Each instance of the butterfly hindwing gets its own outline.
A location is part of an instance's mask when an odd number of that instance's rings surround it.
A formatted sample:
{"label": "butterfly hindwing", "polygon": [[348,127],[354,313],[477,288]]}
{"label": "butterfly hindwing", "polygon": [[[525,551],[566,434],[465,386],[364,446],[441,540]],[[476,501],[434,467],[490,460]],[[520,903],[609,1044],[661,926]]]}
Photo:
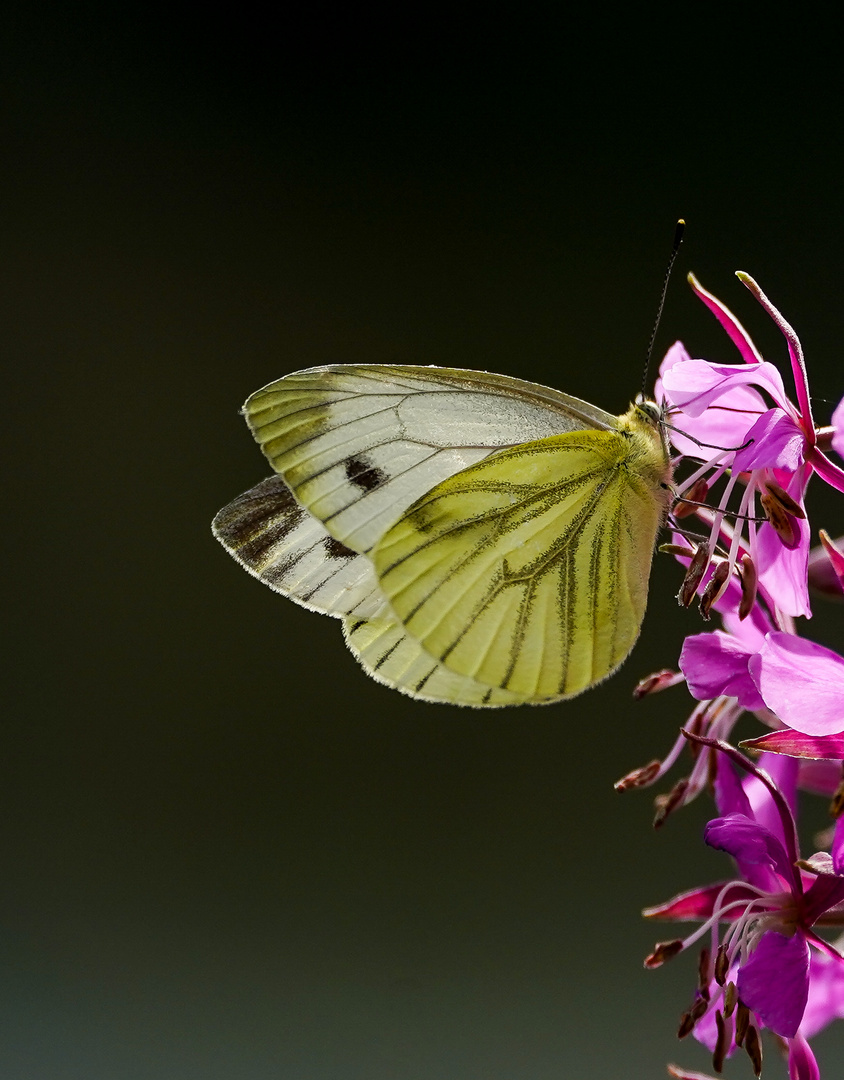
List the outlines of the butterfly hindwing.
{"label": "butterfly hindwing", "polygon": [[645,608],[650,563],[662,505],[639,475],[630,476],[628,440],[618,432],[579,432],[562,435],[502,451],[437,486],[385,534],[372,553],[381,588],[406,632],[449,669],[490,687],[507,690],[530,702],[571,697],[610,674],[629,652],[638,634]]}
{"label": "butterfly hindwing", "polygon": [[481,707],[492,707],[523,704],[525,699],[509,690],[489,686],[453,671],[431,656],[416,639],[412,638],[397,619],[388,611],[372,619],[346,618],[343,622],[346,644],[367,672],[376,680],[421,700]]}

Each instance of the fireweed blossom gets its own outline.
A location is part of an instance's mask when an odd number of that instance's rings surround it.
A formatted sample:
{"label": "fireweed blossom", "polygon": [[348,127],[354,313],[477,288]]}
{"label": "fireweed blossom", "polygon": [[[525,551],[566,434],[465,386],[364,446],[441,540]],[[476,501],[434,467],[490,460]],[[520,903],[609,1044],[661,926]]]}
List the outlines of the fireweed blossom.
{"label": "fireweed blossom", "polygon": [[[626,775],[617,788],[649,786],[664,776],[688,747],[693,761],[689,773],[657,800],[656,826],[700,793],[712,791],[718,812],[703,831],[706,845],[733,856],[737,877],[682,894],[644,913],[651,918],[700,923],[688,937],[659,944],[645,964],[651,968],[703,941],[694,1000],[680,1022],[680,1037],[692,1034],[711,1051],[716,1072],[739,1046],[747,1052],[756,1076],[762,1075],[762,1031],[769,1031],[787,1055],[789,1080],[820,1080],[820,1070],[808,1040],[834,1020],[844,1018],[844,937],[834,944],[820,935],[819,928],[844,926],[844,657],[805,638],[798,616],[810,617],[809,580],[818,594],[840,599],[844,593],[844,545],[821,532],[822,547],[810,558],[805,498],[812,473],[844,493],[844,472],[821,448],[812,413],[802,349],[794,331],[748,275],[738,275],[785,335],[794,378],[796,406],[789,398],[777,369],[765,361],[735,317],[691,277],[693,289],[719,320],[738,349],[742,363],[730,366],[692,359],[679,342],[670,349],[662,366],[656,395],[665,408],[679,475],[685,458],[692,470],[676,487],[674,543],[666,546],[688,570],[678,600],[687,607],[697,594],[704,617],[717,613],[721,628],[688,636],[679,656],[679,671],[664,670],[641,682],[637,697],[684,682],[696,704],[670,754]],[[798,788],[826,796],[836,823],[817,843],[827,848],[804,860],[800,858],[795,819]],[[745,714],[753,715],[767,731],[741,745],[764,753],[757,766],[730,744],[736,723]],[[821,434],[824,446],[844,455],[844,400],[834,409],[832,430]],[[704,1075],[669,1066],[670,1076],[704,1080]],[[682,528],[692,516],[696,534]]]}
{"label": "fireweed blossom", "polygon": [[[710,516],[709,543],[700,545],[697,571],[702,575],[721,535],[733,492],[740,480],[745,484],[737,507],[730,511],[735,520],[721,582],[734,573],[750,574],[742,565],[742,555],[750,558],[753,576],[772,598],[775,616],[811,616],[806,582],[810,532],[804,509],[805,492],[813,471],[837,490],[844,492],[844,471],[820,450],[813,418],[805,362],[798,336],[749,275],[737,274],[785,336],[795,384],[797,406],[788,399],[779,371],[763,358],[737,318],[690,275],[691,286],[728,333],[744,361],[738,365],[721,365],[691,358],[680,342],[674,345],[662,362],[656,395],[668,412],[674,445],[684,457],[704,461],[676,490],[697,502],[723,477],[728,478],[718,507]],[[844,408],[838,406],[833,445],[839,447],[839,429]],[[767,522],[756,528],[757,498]]]}
{"label": "fireweed blossom", "polygon": [[[677,532],[670,548],[689,569],[679,599],[686,607],[698,593],[705,618],[714,610],[721,615],[724,630],[689,637],[679,659],[680,672],[663,671],[639,684],[638,696],[684,681],[698,703],[685,725],[689,731],[727,740],[740,716],[748,710],[774,731],[757,741],[778,752],[834,760],[844,759],[844,658],[796,635],[794,615],[811,615],[808,596],[809,527],[804,508],[805,489],[812,471],[844,492],[844,472],[820,451],[814,426],[802,350],[797,336],[750,277],[738,275],[787,337],[799,408],[788,399],[778,370],[764,361],[739,321],[690,275],[693,289],[720,321],[739,350],[743,363],[735,367],[691,359],[680,342],[671,347],[662,365],[656,394],[668,411],[673,444],[683,457],[696,460],[715,452],[677,487],[680,515],[684,506],[707,526],[708,535],[695,546]],[[706,786],[712,754],[699,751],[690,774],[657,800],[657,825],[673,810],[690,801]],[[618,789],[652,785],[672,767],[686,745],[681,735],[663,761],[654,761],[620,779]],[[844,555],[822,534],[828,560],[818,560],[813,567],[816,580],[823,579],[828,593],[840,596],[844,579]],[[832,447],[844,450],[844,400],[833,415]],[[717,509],[701,503],[713,485],[727,478]],[[737,483],[745,485],[737,507],[728,511]],[[769,520],[756,528],[756,498]]]}
{"label": "fireweed blossom", "polygon": [[[746,617],[742,618],[743,591],[734,576],[712,608],[721,616],[723,630],[688,636],[679,655],[679,672],[664,671],[643,681],[637,689],[637,697],[683,682],[697,702],[683,725],[686,731],[715,740],[729,740],[739,719],[748,711],[770,731],[743,744],[801,758],[798,786],[831,799],[836,796],[841,778],[840,762],[844,759],[844,660],[832,651],[789,633],[778,631],[762,603],[755,603]],[[694,744],[691,770],[666,794],[657,796],[655,826],[662,825],[670,813],[693,800],[709,786],[717,765],[715,750]],[[666,757],[631,772],[616,783],[618,791],[654,785],[670,771],[687,748],[687,739],[680,733]]]}
{"label": "fireweed blossom", "polygon": [[817,926],[844,926],[844,818],[836,827],[831,853],[820,852],[805,861],[800,858],[795,820],[797,761],[776,755],[765,755],[757,766],[728,744],[706,739],[693,740],[711,748],[720,758],[713,789],[719,816],[707,824],[703,838],[709,846],[732,855],[738,870],[737,878],[685,892],[643,913],[649,918],[676,921],[698,921],[702,924],[686,938],[659,943],[644,963],[651,969],[709,937],[699,956],[698,981],[692,1005],[682,1016],[679,1032],[681,1038],[691,1033],[712,1052],[716,1072],[738,1046],[747,1050],[757,1076],[761,1074],[761,1030],[767,1029],[786,1042],[790,1076],[796,1080],[821,1076],[807,1040],[835,1019],[844,1017],[844,959],[836,947],[817,934]]}

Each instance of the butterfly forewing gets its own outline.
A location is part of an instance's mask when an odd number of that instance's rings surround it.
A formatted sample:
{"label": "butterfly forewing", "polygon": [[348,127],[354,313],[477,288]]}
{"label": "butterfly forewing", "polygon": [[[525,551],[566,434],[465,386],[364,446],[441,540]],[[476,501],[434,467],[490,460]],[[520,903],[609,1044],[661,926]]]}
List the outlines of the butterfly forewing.
{"label": "butterfly forewing", "polygon": [[499,375],[451,369],[373,366],[341,366],[294,373],[252,395],[243,409],[255,436],[272,465],[290,487],[299,503],[322,521],[330,534],[357,552],[367,552],[406,509],[437,484],[504,447],[572,430],[610,427],[616,420],[608,413],[548,388]]}
{"label": "butterfly forewing", "polygon": [[[631,440],[618,432],[573,432],[502,451],[437,486],[389,530],[371,553],[382,589],[406,631],[447,668],[492,688],[508,690],[527,702],[570,697],[606,677],[624,659],[638,635],[646,603],[648,573],[663,502],[654,468],[645,477],[631,455]],[[656,431],[651,442],[654,460],[663,453]]]}

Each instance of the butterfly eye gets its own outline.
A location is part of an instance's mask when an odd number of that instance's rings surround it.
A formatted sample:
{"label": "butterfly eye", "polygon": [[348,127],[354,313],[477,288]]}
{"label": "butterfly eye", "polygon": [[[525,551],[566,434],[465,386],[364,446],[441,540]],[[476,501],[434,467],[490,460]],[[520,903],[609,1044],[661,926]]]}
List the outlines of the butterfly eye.
{"label": "butterfly eye", "polygon": [[641,394],[636,403],[637,410],[655,424],[661,423],[663,416],[663,410],[655,401],[642,398]]}

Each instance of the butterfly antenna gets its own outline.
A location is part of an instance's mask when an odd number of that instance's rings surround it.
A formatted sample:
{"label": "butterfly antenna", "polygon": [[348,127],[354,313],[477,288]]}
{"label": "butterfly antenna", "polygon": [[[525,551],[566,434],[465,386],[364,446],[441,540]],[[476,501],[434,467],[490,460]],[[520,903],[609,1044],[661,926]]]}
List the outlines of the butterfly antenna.
{"label": "butterfly antenna", "polygon": [[668,284],[675,260],[682,242],[685,228],[685,219],[679,219],[676,225],[671,252],[664,277],[656,318],[649,342],[645,367],[643,377],[641,398],[644,399],[646,390],[653,346],[659,326],[666,297]]}

